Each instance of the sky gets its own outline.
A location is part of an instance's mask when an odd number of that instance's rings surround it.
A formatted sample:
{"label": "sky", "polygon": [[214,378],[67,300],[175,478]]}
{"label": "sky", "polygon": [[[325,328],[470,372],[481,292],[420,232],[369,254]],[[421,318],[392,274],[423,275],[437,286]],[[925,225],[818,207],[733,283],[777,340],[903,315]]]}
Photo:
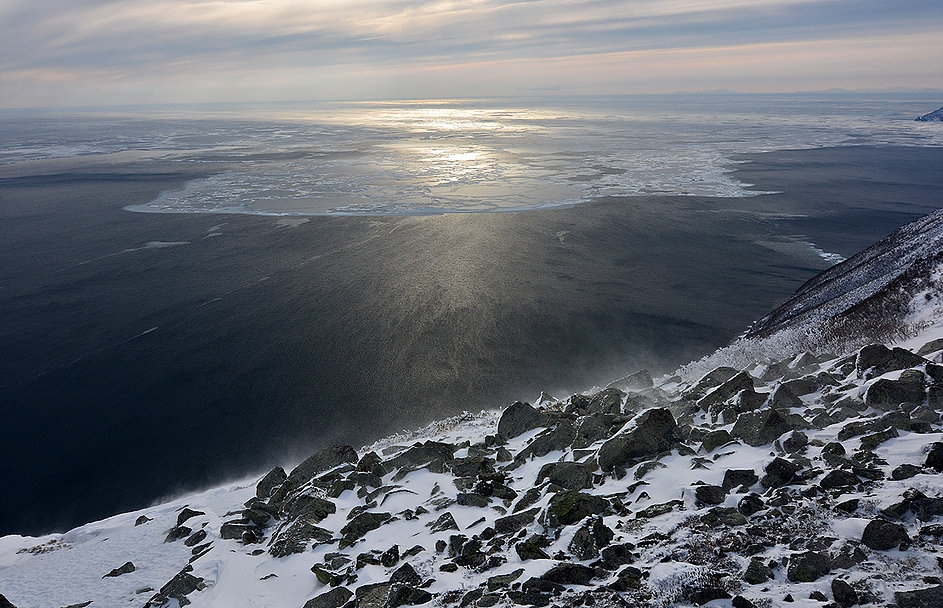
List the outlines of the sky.
{"label": "sky", "polygon": [[0,108],[248,101],[483,97],[513,95],[575,95],[691,92],[725,89],[747,92],[783,92],[833,89],[943,89],[943,2],[935,0],[281,0],[0,0]]}

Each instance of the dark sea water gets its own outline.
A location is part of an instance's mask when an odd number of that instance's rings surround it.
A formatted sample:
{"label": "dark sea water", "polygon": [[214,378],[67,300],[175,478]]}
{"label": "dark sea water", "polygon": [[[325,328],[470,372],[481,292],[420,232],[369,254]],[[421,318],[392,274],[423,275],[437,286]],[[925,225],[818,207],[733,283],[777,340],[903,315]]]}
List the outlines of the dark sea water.
{"label": "dark sea water", "polygon": [[[643,367],[662,373],[726,343],[839,256],[849,256],[897,227],[939,206],[943,156],[932,132],[885,127],[886,133],[870,143],[797,118],[790,141],[805,149],[768,151],[722,137],[724,114],[693,136],[678,131],[676,144],[658,143],[665,131],[648,130],[649,144],[620,148],[610,129],[613,111],[588,125],[557,114],[508,135],[489,107],[458,140],[455,112],[444,127],[408,121],[408,134],[334,120],[302,150],[271,147],[275,136],[297,141],[296,122],[257,126],[255,149],[246,140],[247,127],[199,128],[185,121],[151,122],[134,138],[126,127],[137,119],[90,120],[87,149],[56,149],[56,129],[79,142],[83,137],[74,118],[37,119],[48,145],[7,149],[0,175],[0,470],[8,489],[0,515],[0,533],[34,533],[66,528],[221,480],[291,464],[330,442],[359,444],[465,410],[497,407],[547,391],[561,396],[602,384]],[[448,157],[439,171],[391,173],[399,148]],[[490,211],[497,185],[517,192],[514,204],[500,213],[440,213],[463,210]],[[346,198],[343,213],[305,214],[326,208],[330,183]],[[699,160],[669,165],[681,146]],[[737,138],[764,139],[741,121]],[[556,120],[565,123],[568,134],[548,141]],[[665,187],[658,195],[644,193],[653,176]],[[661,166],[637,168],[647,151]],[[553,185],[542,195],[532,190],[543,178]],[[156,203],[170,213],[133,213],[127,207],[153,211]],[[341,153],[344,146],[356,149],[356,163]],[[565,163],[577,140],[585,148]]]}

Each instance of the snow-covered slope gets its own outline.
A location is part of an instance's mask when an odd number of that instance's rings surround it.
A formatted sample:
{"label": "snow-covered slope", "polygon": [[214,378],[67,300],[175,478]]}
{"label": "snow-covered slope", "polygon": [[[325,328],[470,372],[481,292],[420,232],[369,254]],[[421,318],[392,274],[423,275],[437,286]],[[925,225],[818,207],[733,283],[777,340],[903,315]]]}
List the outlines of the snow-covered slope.
{"label": "snow-covered slope", "polygon": [[[287,472],[278,467],[269,474],[42,538],[0,537],[0,607],[131,606],[389,608],[405,605],[472,606],[519,605],[718,606],[943,605],[940,541],[943,536],[943,318],[937,309],[939,262],[935,247],[940,216],[935,214],[897,233],[894,241],[850,259],[845,268],[809,282],[776,323],[703,361],[654,382],[641,372],[605,388],[558,400],[542,393],[533,406],[518,402],[503,411],[464,415],[357,450],[345,445],[322,450]],[[889,284],[895,286],[897,342],[826,354],[805,352],[783,332],[802,333],[807,346],[822,323],[833,333],[843,315],[859,324],[884,305]],[[875,290],[866,268],[894,267],[893,277]]]}

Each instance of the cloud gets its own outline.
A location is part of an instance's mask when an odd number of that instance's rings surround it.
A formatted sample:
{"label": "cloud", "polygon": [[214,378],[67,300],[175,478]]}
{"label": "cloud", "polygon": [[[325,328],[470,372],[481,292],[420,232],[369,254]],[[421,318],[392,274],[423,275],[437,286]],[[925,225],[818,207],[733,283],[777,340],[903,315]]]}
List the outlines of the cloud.
{"label": "cloud", "polygon": [[[381,97],[398,77],[428,91],[435,83],[414,82],[428,70],[452,71],[452,77],[441,80],[463,82],[463,70],[479,79],[485,94],[508,93],[507,85],[492,86],[471,66],[500,64],[503,73],[518,65],[519,77],[536,89],[567,88],[574,80],[553,73],[554,66],[579,65],[595,74],[599,58],[661,50],[665,57],[715,56],[718,48],[752,49],[758,45],[782,44],[800,54],[804,45],[826,52],[829,44],[853,49],[856,41],[893,37],[897,44],[922,44],[928,63],[943,50],[943,3],[908,0],[701,0],[527,0],[512,2],[489,0],[376,0],[158,0],[151,2],[124,0],[0,0],[0,83],[26,104],[36,95],[48,95],[58,82],[64,97],[94,100],[96,92],[145,101],[201,100],[218,92],[245,98],[250,81],[293,98],[330,96],[341,91]],[[690,89],[681,64],[665,66],[668,74],[678,74],[672,89]],[[852,71],[869,51],[863,48],[859,57],[842,52]],[[876,71],[861,82],[876,87],[885,75]],[[710,69],[721,78],[742,82],[737,74]],[[799,73],[788,87],[804,88]],[[375,87],[353,78],[376,78]],[[607,78],[599,76],[594,88],[604,88]],[[540,73],[543,82],[529,82]]]}

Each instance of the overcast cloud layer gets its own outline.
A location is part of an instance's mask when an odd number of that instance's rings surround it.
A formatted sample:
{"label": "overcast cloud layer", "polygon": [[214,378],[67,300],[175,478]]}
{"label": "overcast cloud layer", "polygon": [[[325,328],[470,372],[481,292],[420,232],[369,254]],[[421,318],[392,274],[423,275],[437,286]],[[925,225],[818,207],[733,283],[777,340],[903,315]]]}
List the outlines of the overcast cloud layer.
{"label": "overcast cloud layer", "polygon": [[478,96],[555,92],[571,94],[675,92],[723,88],[771,92],[836,88],[943,88],[943,1],[931,0],[533,0],[510,2],[495,0],[207,0],[0,0],[0,107],[174,102]]}

